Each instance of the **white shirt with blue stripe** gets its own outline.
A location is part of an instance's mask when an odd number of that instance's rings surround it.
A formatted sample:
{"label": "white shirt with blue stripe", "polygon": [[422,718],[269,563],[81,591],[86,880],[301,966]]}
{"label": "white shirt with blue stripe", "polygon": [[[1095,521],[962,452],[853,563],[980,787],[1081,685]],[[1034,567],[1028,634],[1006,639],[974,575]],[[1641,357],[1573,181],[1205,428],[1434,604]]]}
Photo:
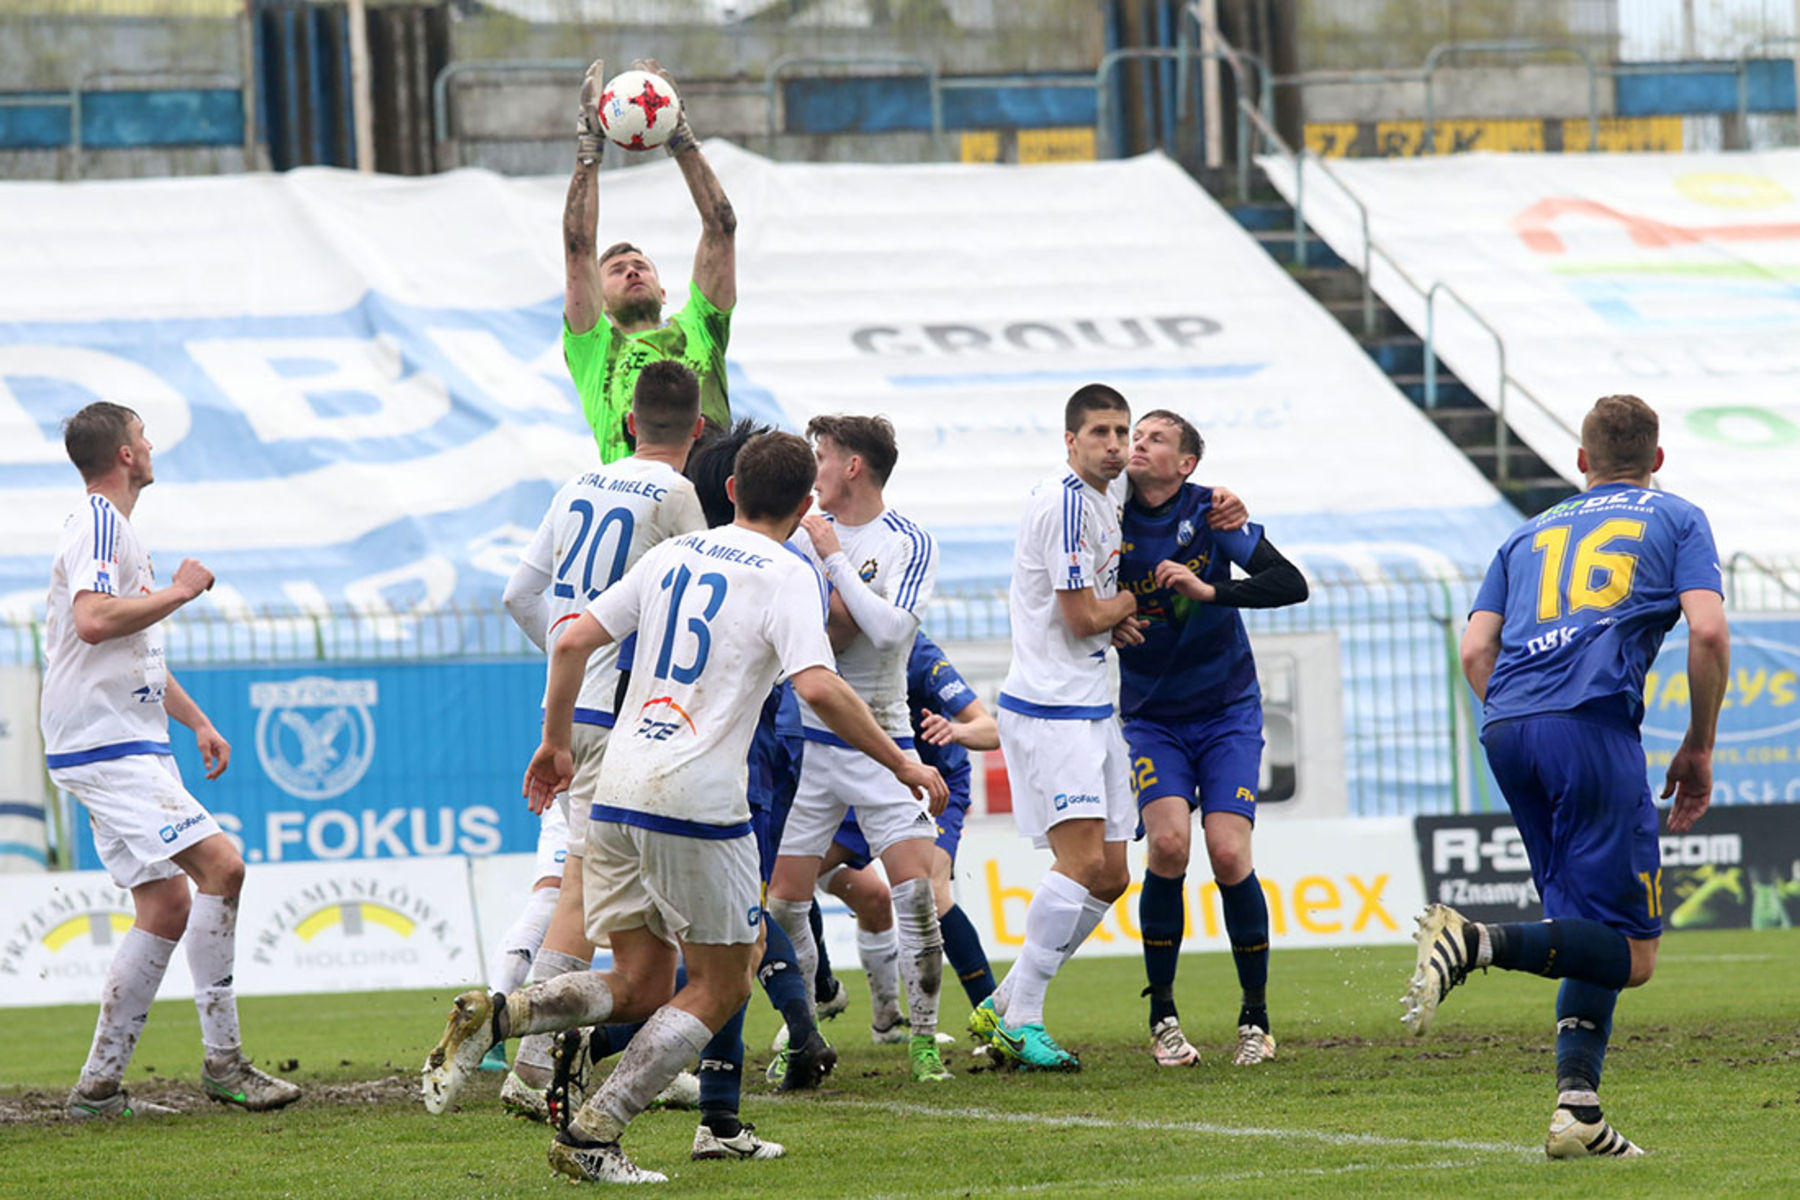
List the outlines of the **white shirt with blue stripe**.
{"label": "white shirt with blue stripe", "polygon": [[90,494],[66,521],[53,567],[48,598],[41,722],[48,767],[58,769],[137,754],[171,754],[164,700],[167,674],[160,626],[153,625],[136,633],[92,644],[82,641],[74,629],[74,596],[85,591],[111,596],[136,597],[156,590],[152,563],[127,519],[105,497]]}
{"label": "white shirt with blue stripe", "polygon": [[[848,572],[847,587],[859,583],[892,607],[894,618],[885,630],[860,632],[836,657],[839,673],[867,703],[884,731],[904,747],[911,746],[912,730],[907,702],[907,667],[915,636],[926,605],[935,589],[938,553],[933,536],[893,509],[887,509],[860,527],[833,521],[845,558],[832,557],[840,575]],[[802,702],[801,719],[807,740],[842,744],[826,727],[823,721]],[[801,528],[792,540],[825,574],[837,580]]]}
{"label": "white shirt with blue stripe", "polygon": [[1118,498],[1087,485],[1071,469],[1038,483],[1028,498],[1015,546],[1009,601],[1013,658],[998,701],[1001,709],[1049,719],[1086,720],[1110,717],[1114,712],[1112,674],[1106,659],[1111,631],[1076,638],[1063,619],[1056,593],[1092,588],[1097,599],[1109,599],[1117,593],[1121,540]]}

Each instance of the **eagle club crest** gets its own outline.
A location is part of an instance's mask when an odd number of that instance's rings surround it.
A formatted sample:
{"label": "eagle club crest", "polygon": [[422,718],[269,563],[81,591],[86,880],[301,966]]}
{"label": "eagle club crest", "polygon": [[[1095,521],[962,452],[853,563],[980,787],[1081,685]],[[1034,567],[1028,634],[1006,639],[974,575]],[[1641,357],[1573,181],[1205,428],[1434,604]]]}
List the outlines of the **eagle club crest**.
{"label": "eagle club crest", "polygon": [[375,680],[340,680],[317,676],[277,682],[251,684],[251,703],[258,711],[255,737],[258,759],[269,779],[285,792],[304,800],[324,800],[343,794],[362,779],[374,759],[375,733],[371,710],[378,698]]}
{"label": "eagle club crest", "polygon": [[863,563],[858,571],[859,578],[865,583],[872,583],[878,571],[878,562],[872,558]]}

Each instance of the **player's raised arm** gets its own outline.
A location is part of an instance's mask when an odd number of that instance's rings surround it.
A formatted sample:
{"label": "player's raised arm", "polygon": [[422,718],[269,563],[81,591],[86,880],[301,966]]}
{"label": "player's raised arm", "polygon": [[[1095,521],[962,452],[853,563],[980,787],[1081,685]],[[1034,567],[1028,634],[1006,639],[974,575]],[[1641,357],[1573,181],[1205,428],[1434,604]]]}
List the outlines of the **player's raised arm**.
{"label": "player's raised arm", "polygon": [[596,252],[598,212],[597,179],[605,141],[599,121],[598,104],[605,81],[603,60],[595,60],[586,71],[579,95],[576,128],[577,156],[565,204],[562,226],[565,260],[565,322],[570,333],[580,335],[590,331],[601,318],[602,304]]}
{"label": "player's raised arm", "polygon": [[[721,311],[731,311],[736,301],[735,270],[735,212],[718,179],[701,151],[700,143],[688,123],[688,109],[684,100],[675,130],[664,144],[665,152],[677,162],[701,220],[703,231],[696,250],[692,279],[706,300]],[[673,77],[654,60],[637,60],[632,69],[648,71],[662,77],[679,96]]]}
{"label": "player's raised arm", "polygon": [[127,636],[149,628],[210,588],[214,581],[213,573],[196,560],[188,558],[180,564],[170,584],[148,595],[122,597],[99,591],[83,590],[76,594],[72,602],[74,628],[81,641],[92,644]]}
{"label": "player's raised arm", "polygon": [[1676,800],[1669,818],[1669,829],[1677,833],[1686,832],[1704,815],[1710,803],[1712,779],[1711,758],[1718,718],[1727,686],[1730,655],[1729,632],[1720,594],[1707,588],[1681,592],[1680,605],[1688,626],[1689,640],[1687,667],[1690,696],[1690,721],[1682,743],[1670,762],[1661,798]]}

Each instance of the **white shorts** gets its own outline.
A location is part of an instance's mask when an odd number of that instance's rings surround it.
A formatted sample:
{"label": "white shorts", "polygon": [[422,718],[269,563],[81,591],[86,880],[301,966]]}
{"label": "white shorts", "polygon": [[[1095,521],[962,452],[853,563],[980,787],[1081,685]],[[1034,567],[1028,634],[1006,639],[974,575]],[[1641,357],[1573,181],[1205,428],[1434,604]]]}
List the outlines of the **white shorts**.
{"label": "white shorts", "polygon": [[589,941],[606,945],[613,932],[643,927],[671,945],[680,940],[707,945],[730,945],[756,942],[762,917],[759,861],[753,834],[715,840],[657,831],[612,821],[599,821],[588,824],[589,843],[582,864],[585,925]]}
{"label": "white shorts", "polygon": [[997,718],[1017,829],[1041,848],[1048,847],[1048,829],[1072,818],[1105,820],[1105,842],[1131,841],[1139,820],[1130,781],[1128,749],[1117,717],[1094,720],[1055,720],[1024,715],[1002,707]]}
{"label": "white shorts", "polygon": [[536,845],[534,882],[547,878],[561,879],[566,859],[569,855],[568,818],[565,799],[559,796],[558,801],[548,806],[540,816],[540,829]]}
{"label": "white shorts", "polygon": [[556,796],[554,804],[563,811],[567,834],[566,849],[568,856],[580,857],[585,853],[589,815],[597,794],[601,767],[610,732],[609,728],[583,723],[573,725],[571,740],[574,773],[569,790]]}
{"label": "white shorts", "polygon": [[913,838],[935,840],[938,830],[925,802],[917,798],[886,769],[857,749],[807,739],[797,788],[788,816],[779,851],[782,856],[823,856],[831,846],[848,809],[855,807],[857,822],[874,858],[898,842]]}
{"label": "white shorts", "polygon": [[184,787],[172,755],[140,754],[49,770],[54,785],[79,799],[88,808],[98,856],[116,885],[126,890],[182,874],[171,857],[222,831],[216,821]]}

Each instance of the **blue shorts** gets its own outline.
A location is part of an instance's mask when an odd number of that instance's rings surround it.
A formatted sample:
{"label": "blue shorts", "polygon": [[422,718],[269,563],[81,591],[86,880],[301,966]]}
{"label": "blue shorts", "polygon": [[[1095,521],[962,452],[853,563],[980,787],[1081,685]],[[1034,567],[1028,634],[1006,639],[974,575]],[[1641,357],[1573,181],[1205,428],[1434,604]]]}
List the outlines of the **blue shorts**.
{"label": "blue shorts", "polygon": [[1140,811],[1146,803],[1170,796],[1181,797],[1204,814],[1223,812],[1239,814],[1254,822],[1263,744],[1261,702],[1253,699],[1207,717],[1181,721],[1160,721],[1143,717],[1126,718],[1122,728],[1130,750],[1132,784]]}
{"label": "blue shorts", "polygon": [[1646,939],[1661,936],[1658,814],[1651,799],[1642,744],[1634,731],[1565,715],[1540,715],[1499,723],[1483,730],[1482,744],[1523,840],[1546,918],[1581,917],[1598,921],[1632,938]]}
{"label": "blue shorts", "polygon": [[[936,818],[937,834],[935,844],[944,849],[953,863],[971,800],[966,788],[952,791],[944,812]],[[854,807],[848,812],[833,839],[835,845],[849,852],[850,857],[846,865],[859,870],[872,862],[867,842],[856,823]]]}
{"label": "blue shorts", "polygon": [[798,785],[804,742],[799,736],[780,733],[765,725],[759,725],[754,735],[748,761],[748,799],[751,809],[751,821],[757,844],[761,879],[765,884],[769,882],[789,811]]}

